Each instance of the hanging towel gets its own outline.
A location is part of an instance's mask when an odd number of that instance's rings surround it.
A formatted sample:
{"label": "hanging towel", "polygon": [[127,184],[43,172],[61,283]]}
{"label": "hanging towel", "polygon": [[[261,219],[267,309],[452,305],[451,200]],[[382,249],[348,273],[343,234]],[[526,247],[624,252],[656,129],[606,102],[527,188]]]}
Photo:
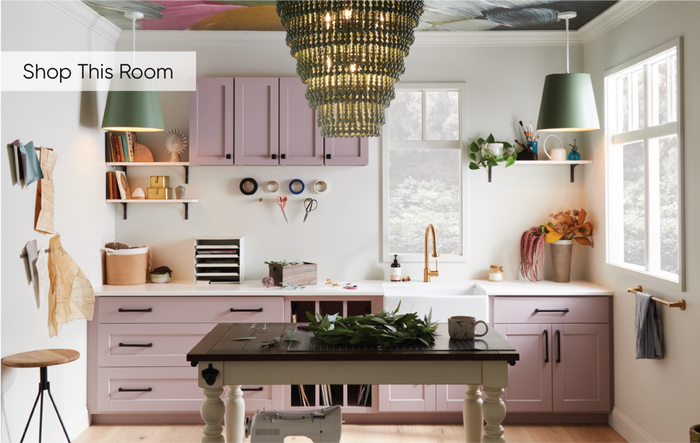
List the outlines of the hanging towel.
{"label": "hanging towel", "polygon": [[636,359],[663,359],[663,338],[661,322],[657,308],[657,303],[651,299],[650,295],[640,292],[636,292],[635,297],[635,321],[636,343]]}
{"label": "hanging towel", "polygon": [[49,337],[55,337],[61,329],[63,323],[68,323],[78,319],[92,320],[95,296],[94,291],[88,279],[84,273],[63,248],[60,241],[60,237],[57,233],[49,242],[49,257],[48,264],[50,280],[48,319]]}

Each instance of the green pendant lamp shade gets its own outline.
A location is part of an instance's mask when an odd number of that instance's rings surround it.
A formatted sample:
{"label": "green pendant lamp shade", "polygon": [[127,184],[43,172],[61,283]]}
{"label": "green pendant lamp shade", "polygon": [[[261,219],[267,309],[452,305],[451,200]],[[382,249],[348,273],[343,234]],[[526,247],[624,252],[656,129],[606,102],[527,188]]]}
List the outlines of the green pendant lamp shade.
{"label": "green pendant lamp shade", "polygon": [[164,123],[161,108],[157,91],[110,91],[108,95],[102,125],[102,129],[110,131],[151,132],[158,132],[164,130]]}
{"label": "green pendant lamp shade", "polygon": [[378,137],[385,122],[384,111],[395,97],[394,85],[405,71],[404,60],[414,39],[413,30],[417,26],[424,9],[423,1],[401,0],[355,0],[309,1],[277,0],[277,12],[287,33],[286,41],[292,55],[297,61],[297,72],[307,87],[306,97],[311,108],[316,109],[322,137]]}
{"label": "green pendant lamp shade", "polygon": [[538,131],[549,132],[576,132],[598,130],[600,127],[590,74],[584,73],[570,73],[566,74],[551,74],[546,76],[545,80],[537,126]]}

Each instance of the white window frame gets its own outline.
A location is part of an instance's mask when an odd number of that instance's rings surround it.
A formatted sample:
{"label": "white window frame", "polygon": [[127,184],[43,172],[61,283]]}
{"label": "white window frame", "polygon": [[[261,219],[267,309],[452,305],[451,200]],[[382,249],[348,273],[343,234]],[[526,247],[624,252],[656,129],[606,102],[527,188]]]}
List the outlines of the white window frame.
{"label": "white window frame", "polygon": [[[606,261],[607,265],[625,274],[651,282],[680,292],[685,290],[684,180],[683,167],[683,87],[682,38],[679,37],[650,51],[605,72],[606,148]],[[621,77],[616,74],[647,62],[676,47],[677,67],[677,99],[675,103],[668,102],[668,115],[674,112],[677,117],[675,122],[652,126],[654,110],[647,99],[645,106],[647,115],[645,129],[631,129],[623,133],[618,132],[617,112],[610,109],[616,105],[611,105],[609,97],[620,97],[617,91],[616,80]],[[648,140],[677,134],[678,150],[677,166],[678,170],[679,265],[678,282],[673,274],[660,270],[656,259],[659,245],[655,235],[660,228],[648,214],[658,201],[658,195],[650,189],[650,180],[654,181],[653,174],[658,180],[658,162],[654,155],[650,155],[651,146]],[[615,147],[635,142],[644,142],[645,156],[645,266],[639,266],[614,259],[620,254],[619,248],[625,245],[618,239],[623,238],[624,222],[618,218],[612,208],[619,205],[619,196],[612,194],[613,189],[621,189],[622,173],[615,165],[621,163],[621,150]],[[645,69],[646,83],[646,97],[653,93],[649,76],[650,70],[648,65]],[[631,124],[635,117],[630,109],[630,127],[637,127]],[[632,101],[637,93],[630,93]],[[671,75],[667,86],[671,88]]]}
{"label": "white window frame", "polygon": [[[468,168],[469,158],[465,148],[464,136],[467,132],[466,104],[467,100],[467,83],[399,83],[395,85],[397,91],[453,91],[458,90],[460,94],[459,107],[459,116],[460,126],[458,140],[426,140],[404,141],[391,141],[389,124],[384,125],[381,138],[382,154],[382,262],[393,262],[393,254],[398,254],[401,262],[424,263],[424,254],[394,252],[389,250],[389,151],[390,147],[398,149],[460,149],[460,185],[461,189],[460,208],[461,214],[460,245],[458,254],[444,254],[438,249],[440,262],[450,263],[467,262],[466,244],[468,200],[468,181],[466,175]],[[422,103],[422,134],[425,138],[426,124],[426,117],[425,112],[426,102],[424,93]],[[387,110],[387,123],[391,117],[391,105]],[[439,243],[441,233],[437,230],[436,235]],[[432,248],[432,239],[429,239],[429,247]]]}

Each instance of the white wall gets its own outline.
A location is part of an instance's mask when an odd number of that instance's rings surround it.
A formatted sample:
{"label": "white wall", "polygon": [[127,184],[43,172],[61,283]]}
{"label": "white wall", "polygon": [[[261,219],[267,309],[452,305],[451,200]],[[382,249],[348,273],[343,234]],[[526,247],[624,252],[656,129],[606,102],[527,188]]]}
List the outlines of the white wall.
{"label": "white wall", "polygon": [[[128,221],[121,220],[122,209],[117,209],[116,231],[117,239],[130,245],[148,244],[153,247],[154,265],[169,265],[178,279],[192,280],[192,239],[201,236],[246,236],[245,260],[247,279],[258,280],[268,273],[264,260],[295,259],[319,263],[318,280],[389,279],[389,263],[381,263],[381,154],[378,139],[370,139],[370,165],[365,167],[191,167],[187,195],[202,201],[189,207],[189,221],[184,220],[181,205],[155,207],[132,205],[128,207]],[[514,36],[506,43],[474,43],[474,32],[466,41],[456,42],[453,37],[447,45],[419,36],[408,58],[402,82],[467,82],[468,92],[466,142],[493,132],[497,139],[514,140],[519,130],[517,120],[536,123],[544,75],[565,70],[565,50],[562,37],[553,47],[543,44],[523,47]],[[507,279],[518,279],[520,235],[530,227],[545,222],[549,213],[559,206],[578,208],[583,204],[583,183],[580,167],[576,183],[569,183],[569,169],[564,166],[519,166],[506,170],[501,166],[493,170],[493,183],[488,183],[486,171],[465,171],[468,230],[468,264],[440,263],[440,281],[486,278],[489,264],[504,264]],[[197,50],[198,77],[295,76],[295,62],[281,38],[272,41],[254,33],[247,33],[248,40],[231,37],[231,41],[201,32],[163,35],[152,31],[137,33],[138,50]],[[330,191],[318,198],[319,208],[302,224],[302,200],[311,194],[307,192],[290,200],[286,207],[291,224],[285,223],[272,195],[261,191],[252,197],[243,196],[237,188],[244,177],[254,177],[260,184],[275,179],[285,188],[291,179],[300,178],[306,183],[322,178],[330,184]],[[166,128],[179,128],[188,131],[188,93],[161,94]],[[148,169],[130,168],[130,187],[148,187],[148,175],[170,175],[173,188],[183,182],[183,172],[178,169]],[[153,150],[156,157],[165,160],[162,134],[145,134],[139,137]],[[575,247],[573,277],[585,277],[585,248]],[[422,280],[422,263],[404,263],[403,274]],[[582,47],[572,46],[572,71],[581,69]],[[130,49],[130,33],[123,32],[117,47]],[[589,151],[583,146],[582,153],[586,159]],[[199,38],[207,39],[209,43],[197,43]]]}
{"label": "white wall", "polygon": [[[648,281],[621,273],[605,263],[604,232],[605,194],[604,131],[591,132],[588,140],[597,162],[585,171],[585,203],[598,227],[597,237],[601,247],[596,247],[589,256],[590,277],[595,282],[614,289],[614,330],[615,406],[610,423],[630,441],[688,441],[689,427],[700,422],[700,351],[698,340],[700,333],[700,276],[696,273],[700,266],[700,235],[695,227],[700,214],[696,191],[700,186],[700,152],[696,146],[700,133],[697,123],[700,119],[700,31],[695,20],[700,16],[700,2],[677,2],[665,1],[655,3],[620,25],[584,46],[584,69],[592,74],[600,118],[603,124],[604,72],[679,36],[684,38],[684,97],[685,145],[684,149],[686,248],[686,292],[673,291]],[[660,306],[663,318],[666,353],[664,360],[635,360],[634,297],[625,290],[642,283],[645,291],[669,300],[686,299],[688,306],[686,312]]]}
{"label": "white wall", "polygon": [[[46,305],[37,310],[32,289],[27,285],[23,262],[18,256],[26,242],[35,238],[40,246],[47,247],[50,236],[33,231],[33,223],[36,183],[24,189],[11,185],[6,145],[18,138],[25,143],[31,141],[37,146],[51,147],[59,154],[55,170],[55,230],[60,233],[63,246],[95,286],[101,284],[101,267],[99,250],[104,238],[111,238],[114,231],[114,210],[104,203],[104,161],[103,134],[99,127],[104,105],[104,94],[88,93],[36,93],[2,92],[2,164],[0,168],[2,188],[2,331],[1,356],[37,349],[68,348],[81,352],[81,358],[73,363],[48,368],[52,393],[71,438],[77,437],[88,425],[86,402],[86,321],[78,321],[64,325],[57,337],[49,339],[47,326],[48,314]],[[93,32],[49,3],[36,1],[22,2],[2,1],[2,50],[23,51],[113,50],[114,44]],[[38,390],[39,370],[10,368],[2,366],[2,442],[19,442]],[[47,441],[65,439],[46,395],[43,438]],[[38,440],[38,409],[26,438],[29,442]]]}

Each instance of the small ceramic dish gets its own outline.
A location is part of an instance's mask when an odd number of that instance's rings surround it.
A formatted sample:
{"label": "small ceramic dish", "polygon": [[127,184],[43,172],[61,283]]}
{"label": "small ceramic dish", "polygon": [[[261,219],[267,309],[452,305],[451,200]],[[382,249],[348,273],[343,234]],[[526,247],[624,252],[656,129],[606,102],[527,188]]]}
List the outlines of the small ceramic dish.
{"label": "small ceramic dish", "polygon": [[168,283],[171,279],[171,277],[167,274],[150,274],[151,281],[154,283]]}

